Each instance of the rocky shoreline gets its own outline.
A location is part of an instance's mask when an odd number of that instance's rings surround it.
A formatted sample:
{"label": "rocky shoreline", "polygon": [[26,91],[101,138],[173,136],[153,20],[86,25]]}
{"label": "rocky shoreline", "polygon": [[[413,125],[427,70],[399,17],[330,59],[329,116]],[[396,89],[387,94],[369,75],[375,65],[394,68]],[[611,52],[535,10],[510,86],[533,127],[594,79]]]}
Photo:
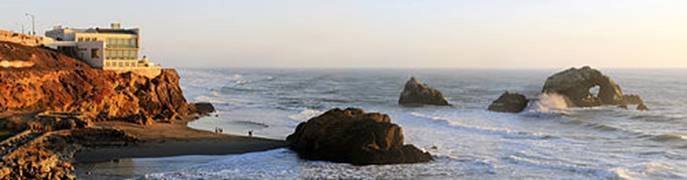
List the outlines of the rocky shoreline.
{"label": "rocky shoreline", "polygon": [[[71,164],[75,155],[83,151],[95,151],[104,149],[115,150],[108,153],[97,153],[98,160],[109,160],[132,157],[154,157],[168,155],[201,154],[224,154],[284,147],[283,141],[270,140],[255,138],[244,138],[191,129],[185,126],[188,122],[214,112],[214,107],[208,103],[188,103],[184,97],[179,84],[179,77],[175,69],[164,69],[160,75],[150,78],[131,73],[118,73],[96,69],[54,50],[40,47],[0,41],[0,60],[18,61],[32,66],[12,67],[0,67],[0,129],[16,134],[1,143],[0,179],[12,178],[25,179],[75,179],[74,169]],[[149,145],[174,144],[168,148],[153,148],[154,152],[146,154],[126,154],[132,149],[151,149]],[[196,146],[217,147],[190,151],[178,151],[179,147],[188,147],[189,140],[194,140]]]}

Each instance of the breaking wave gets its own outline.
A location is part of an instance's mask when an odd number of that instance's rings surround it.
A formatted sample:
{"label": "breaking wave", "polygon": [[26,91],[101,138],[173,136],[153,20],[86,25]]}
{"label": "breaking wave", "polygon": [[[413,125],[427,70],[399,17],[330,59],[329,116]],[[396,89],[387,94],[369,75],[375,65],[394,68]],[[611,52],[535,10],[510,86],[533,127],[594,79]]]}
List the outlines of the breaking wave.
{"label": "breaking wave", "polygon": [[487,127],[475,125],[471,125],[457,122],[453,121],[446,117],[434,116],[426,115],[418,113],[411,113],[411,115],[420,118],[432,120],[438,123],[446,124],[450,127],[463,130],[481,133],[482,134],[496,135],[508,139],[555,139],[559,137],[551,135],[541,133],[537,132],[529,132],[521,131],[505,128],[491,127]]}
{"label": "breaking wave", "polygon": [[529,103],[528,107],[526,109],[527,112],[553,113],[559,113],[566,114],[567,112],[568,104],[565,96],[553,93],[543,93],[538,95],[536,99]]}
{"label": "breaking wave", "polygon": [[316,110],[307,108],[298,113],[299,114],[288,115],[289,119],[297,121],[306,121],[309,119],[319,115],[323,113],[323,111]]}

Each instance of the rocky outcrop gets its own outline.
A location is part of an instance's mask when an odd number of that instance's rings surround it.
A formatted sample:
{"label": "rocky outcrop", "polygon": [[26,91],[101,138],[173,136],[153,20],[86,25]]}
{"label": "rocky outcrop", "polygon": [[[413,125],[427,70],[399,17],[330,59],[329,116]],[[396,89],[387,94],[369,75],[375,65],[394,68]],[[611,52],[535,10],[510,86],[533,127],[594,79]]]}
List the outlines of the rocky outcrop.
{"label": "rocky outcrop", "polygon": [[120,130],[105,128],[84,128],[70,131],[56,131],[45,133],[29,130],[12,137],[10,141],[3,141],[0,145],[0,159],[0,179],[74,179],[74,169],[71,162],[75,152],[84,147],[120,146],[139,141]]}
{"label": "rocky outcrop", "polygon": [[138,140],[115,129],[89,128],[93,121],[124,121],[147,125],[159,121],[167,121],[191,118],[214,111],[213,106],[207,103],[188,104],[181,91],[178,74],[172,69],[163,69],[159,75],[151,78],[130,73],[119,73],[91,68],[86,64],[55,51],[41,47],[18,44],[13,41],[7,42],[0,36],[0,128],[21,132],[9,140],[0,142],[0,179],[74,179],[74,170],[70,163],[74,153],[81,146],[92,147],[115,145],[126,145]]}
{"label": "rocky outcrop", "polygon": [[0,62],[5,62],[13,64],[25,64],[19,67],[15,66],[0,66],[0,71],[21,70],[59,70],[83,68],[91,68],[86,64],[75,60],[65,55],[54,50],[40,47],[31,47],[9,42],[0,41]]}
{"label": "rocky outcrop", "polygon": [[424,84],[417,80],[413,76],[406,83],[403,91],[400,95],[399,104],[406,106],[436,105],[443,106],[451,106],[448,102],[444,97],[441,92],[428,86],[428,85]]}
{"label": "rocky outcrop", "polygon": [[211,103],[203,102],[197,102],[199,103],[194,103],[190,104],[190,110],[199,114],[200,115],[208,115],[211,113],[215,112],[215,108],[214,107]]}
{"label": "rocky outcrop", "polygon": [[338,109],[332,109],[317,117],[311,119],[298,125],[294,133],[287,137],[290,148],[298,153],[299,157],[311,160],[324,160],[328,161],[350,163],[356,165],[409,163],[427,162],[433,159],[430,154],[422,151],[412,145],[404,145],[402,129],[398,125],[391,123],[391,119],[387,115],[378,113],[365,113],[362,109],[349,108],[344,110]]}
{"label": "rocky outcrop", "polygon": [[628,105],[637,105],[636,109],[642,111],[648,111],[649,109],[644,103],[644,102],[640,96],[636,95],[624,95],[623,98],[625,104]]}
{"label": "rocky outcrop", "polygon": [[13,143],[18,143],[8,152],[2,154],[0,165],[0,179],[75,179],[74,174],[74,169],[70,161],[73,154],[77,149],[77,146],[71,143],[61,136],[51,134],[39,135],[38,133],[30,132],[24,137],[17,137],[21,140]]}
{"label": "rocky outcrop", "polygon": [[3,30],[0,29],[0,41],[7,42],[11,42],[24,45],[27,46],[39,46],[45,43],[53,41],[51,39],[42,37],[19,33],[11,32]]}
{"label": "rocky outcrop", "polygon": [[511,93],[507,91],[506,91],[496,100],[492,102],[492,103],[488,108],[489,111],[500,112],[504,112],[517,113],[523,111],[527,106],[529,101],[524,95],[516,93]]}
{"label": "rocky outcrop", "polygon": [[[542,90],[545,93],[555,93],[563,95],[567,97],[571,100],[573,105],[581,107],[587,107],[605,105],[619,105],[623,104],[623,93],[619,85],[617,84],[607,76],[604,75],[598,70],[586,66],[579,69],[573,68],[554,74],[547,79]],[[594,95],[589,90],[596,86],[599,87],[598,95]]]}
{"label": "rocky outcrop", "polygon": [[183,95],[179,85],[179,77],[176,71],[172,69],[164,69],[161,74],[154,78],[149,78],[130,73],[118,73],[91,68],[85,64],[61,54],[47,49],[24,46],[12,43],[0,42],[0,59],[9,57],[35,63],[34,67],[26,69],[0,69],[0,111],[25,112],[41,112],[46,111],[69,112],[79,112],[94,120],[119,120],[131,122],[144,123],[149,120],[178,119],[194,114]]}
{"label": "rocky outcrop", "polygon": [[[547,79],[542,90],[543,93],[556,93],[565,96],[570,101],[569,104],[575,107],[589,107],[605,105],[627,106],[628,102],[632,102],[637,99],[641,100],[638,95],[629,98],[623,94],[623,92],[618,84],[607,76],[595,69],[586,66],[578,69],[573,68],[554,74]],[[593,94],[590,90],[595,87],[598,87],[598,94]],[[630,100],[625,100],[626,97]]]}

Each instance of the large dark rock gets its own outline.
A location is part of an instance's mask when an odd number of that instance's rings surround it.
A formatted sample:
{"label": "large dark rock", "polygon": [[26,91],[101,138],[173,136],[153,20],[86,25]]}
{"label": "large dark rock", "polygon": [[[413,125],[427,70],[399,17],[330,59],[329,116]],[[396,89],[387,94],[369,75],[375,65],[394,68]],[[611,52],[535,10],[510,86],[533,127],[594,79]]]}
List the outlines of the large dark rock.
{"label": "large dark rock", "polygon": [[432,160],[432,156],[428,153],[420,150],[412,145],[404,145],[402,130],[398,125],[391,123],[389,116],[379,113],[366,113],[360,109],[350,108],[343,110],[337,108],[330,110],[319,116],[311,119],[298,125],[294,133],[287,137],[287,141],[291,149],[297,152],[301,158],[312,160],[324,160],[328,161],[350,163],[356,165],[383,164],[411,163],[426,162]]}
{"label": "large dark rock", "polygon": [[493,101],[491,105],[488,108],[489,111],[501,112],[505,112],[516,113],[521,112],[526,108],[529,101],[524,95],[516,93],[511,93],[507,91],[501,95],[497,100]]}
{"label": "large dark rock", "polygon": [[[605,105],[616,105],[622,107],[626,107],[627,104],[644,104],[638,96],[634,95],[630,96],[625,96],[619,85],[607,76],[595,69],[586,66],[578,69],[573,68],[554,74],[547,79],[542,90],[543,93],[556,93],[565,96],[570,101],[569,104],[575,107],[589,107]],[[598,94],[593,94],[590,90],[595,87],[598,87]]]}
{"label": "large dark rock", "polygon": [[427,85],[420,82],[413,77],[407,82],[403,91],[400,95],[399,104],[406,106],[436,105],[443,106],[450,106],[447,100],[443,97],[442,93],[437,90],[432,88]]}
{"label": "large dark rock", "polygon": [[[573,68],[557,73],[549,77],[546,81],[542,91],[545,93],[556,93],[568,97],[573,105],[581,107],[587,107],[605,105],[619,105],[623,104],[623,93],[619,85],[596,69],[595,70],[587,66],[579,69]],[[589,90],[596,86],[599,87],[598,95],[594,95]]]}
{"label": "large dark rock", "polygon": [[200,115],[208,115],[211,113],[215,112],[215,108],[214,107],[211,103],[205,102],[200,102],[196,103],[191,103],[189,107],[190,111],[193,112],[194,112]]}

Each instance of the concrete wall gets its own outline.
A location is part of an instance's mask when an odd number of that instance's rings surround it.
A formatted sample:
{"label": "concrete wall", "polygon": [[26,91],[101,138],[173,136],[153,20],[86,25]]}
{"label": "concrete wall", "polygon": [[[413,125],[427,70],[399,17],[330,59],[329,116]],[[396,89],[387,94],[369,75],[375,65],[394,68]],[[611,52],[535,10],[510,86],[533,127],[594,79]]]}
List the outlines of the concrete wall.
{"label": "concrete wall", "polygon": [[[76,42],[77,48],[78,48],[78,52],[77,52],[80,58],[93,67],[97,68],[101,68],[103,67],[104,55],[104,42],[96,41],[92,41],[88,42]],[[93,53],[97,53],[95,58]]]}

